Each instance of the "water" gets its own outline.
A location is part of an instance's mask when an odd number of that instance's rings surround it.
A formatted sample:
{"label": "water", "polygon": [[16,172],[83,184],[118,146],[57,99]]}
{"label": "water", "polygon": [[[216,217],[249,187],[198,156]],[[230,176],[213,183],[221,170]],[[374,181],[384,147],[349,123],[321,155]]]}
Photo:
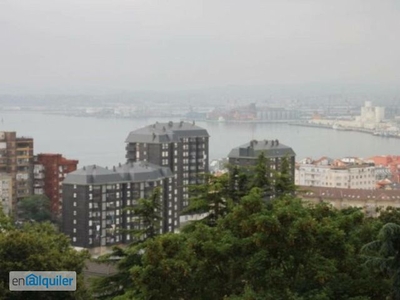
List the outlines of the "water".
{"label": "water", "polygon": [[[1,112],[0,116],[4,121],[0,125],[0,131],[17,131],[18,136],[29,136],[34,137],[35,153],[61,153],[67,158],[80,160],[80,166],[91,164],[110,167],[119,163],[125,162],[125,140],[131,130],[151,124],[157,121],[164,122],[170,119],[130,119],[101,119],[52,115],[32,112]],[[196,124],[207,129],[210,135],[210,159],[226,157],[232,148],[245,143],[252,139],[279,139],[280,143],[291,146],[297,154],[297,159],[308,157],[318,158],[325,155],[334,158],[349,156],[368,157],[376,155],[400,154],[400,139],[385,138],[357,132],[339,131],[328,129],[290,126],[286,124],[211,123],[203,122],[196,122]],[[172,121],[179,122],[178,118]]]}

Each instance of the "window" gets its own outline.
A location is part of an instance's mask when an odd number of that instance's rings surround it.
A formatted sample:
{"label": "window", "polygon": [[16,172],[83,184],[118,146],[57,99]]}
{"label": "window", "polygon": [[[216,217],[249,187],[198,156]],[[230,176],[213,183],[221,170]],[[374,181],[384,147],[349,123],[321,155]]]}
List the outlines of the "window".
{"label": "window", "polygon": [[77,224],[77,222],[75,218],[73,221],[73,224]]}
{"label": "window", "polygon": [[76,207],[77,205],[77,203],[75,202],[73,202],[73,206]]}
{"label": "window", "polygon": [[76,198],[77,196],[77,194],[75,193],[73,193],[73,198]]}
{"label": "window", "polygon": [[73,188],[76,189],[77,187],[77,185],[74,185]]}
{"label": "window", "polygon": [[76,228],[73,228],[73,233],[76,233]]}
{"label": "window", "polygon": [[75,217],[77,214],[77,213],[74,209],[73,214]]}
{"label": "window", "polygon": [[92,185],[89,185],[89,191],[92,191],[93,188]]}
{"label": "window", "polygon": [[165,150],[169,149],[168,148],[168,143],[163,143],[162,145],[162,149]]}
{"label": "window", "polygon": [[162,165],[168,165],[168,159],[162,159]]}
{"label": "window", "polygon": [[76,242],[76,237],[73,237],[73,242]]}

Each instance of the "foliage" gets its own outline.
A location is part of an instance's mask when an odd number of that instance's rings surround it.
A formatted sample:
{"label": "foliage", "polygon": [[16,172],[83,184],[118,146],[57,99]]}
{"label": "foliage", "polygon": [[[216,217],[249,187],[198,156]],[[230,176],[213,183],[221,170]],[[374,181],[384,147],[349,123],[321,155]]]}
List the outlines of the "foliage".
{"label": "foliage", "polygon": [[145,242],[145,251],[141,259],[141,264],[131,268],[136,291],[136,299],[299,299],[383,299],[388,283],[376,273],[370,273],[358,253],[370,236],[377,234],[379,221],[365,218],[358,209],[338,211],[325,204],[313,206],[304,206],[301,201],[291,196],[286,196],[272,203],[272,209],[268,208],[263,198],[263,190],[255,188],[246,196],[225,216],[217,220],[215,226],[209,226],[205,223],[196,223],[191,231],[178,234],[167,234]]}
{"label": "foliage", "polygon": [[160,216],[161,208],[160,198],[161,194],[161,188],[156,188],[148,199],[139,199],[137,205],[127,208],[126,212],[130,211],[133,217],[137,218],[138,224],[140,224],[140,229],[135,229],[127,230],[133,238],[132,243],[127,247],[123,248],[116,246],[111,254],[100,257],[97,261],[104,262],[116,265],[118,272],[112,276],[96,278],[92,279],[91,284],[92,293],[99,299],[133,299],[134,289],[131,272],[131,268],[141,264],[141,254],[143,250],[143,243],[147,240],[151,240],[159,234],[160,230],[160,222],[163,218]]}
{"label": "foliage", "polygon": [[24,198],[18,204],[19,211],[19,215],[22,219],[29,220],[37,221],[38,222],[49,221],[52,219],[51,210],[51,205],[50,201],[48,197],[44,195],[35,195]]}
{"label": "foliage", "polygon": [[[84,262],[89,256],[87,252],[76,252],[70,245],[68,237],[62,234],[59,234],[51,224],[45,223],[28,224],[19,229],[10,226],[7,220],[8,228],[0,232],[0,299],[23,299],[90,299],[90,295],[84,287],[82,273],[84,266]],[[31,270],[38,271],[58,271],[63,270],[76,271],[78,276],[77,288],[77,292],[10,292],[8,288],[9,271],[29,271]]]}
{"label": "foliage", "polygon": [[372,270],[377,270],[386,275],[390,279],[392,286],[392,290],[391,294],[392,298],[396,300],[400,299],[400,225],[393,223],[386,223],[381,229],[378,236],[378,239],[365,245],[362,250],[366,255],[367,260],[366,263]]}

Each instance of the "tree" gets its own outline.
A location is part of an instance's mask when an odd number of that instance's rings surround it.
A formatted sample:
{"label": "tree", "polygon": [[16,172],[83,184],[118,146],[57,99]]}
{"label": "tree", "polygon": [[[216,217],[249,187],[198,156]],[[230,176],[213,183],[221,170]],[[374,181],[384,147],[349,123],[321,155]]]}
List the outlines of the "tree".
{"label": "tree", "polygon": [[118,272],[110,277],[95,278],[91,281],[92,285],[91,289],[98,299],[112,299],[117,296],[120,299],[132,299],[135,289],[132,278],[131,271],[133,267],[141,264],[141,257],[145,247],[145,241],[154,239],[160,232],[160,222],[162,221],[161,212],[161,189],[157,187],[148,198],[139,199],[137,204],[131,207],[126,208],[125,211],[129,211],[133,213],[133,217],[137,219],[138,229],[125,230],[133,237],[133,241],[125,248],[118,247],[114,247],[112,253],[101,257],[97,261],[105,263],[115,264],[117,268]]}
{"label": "tree", "polygon": [[[0,298],[14,300],[27,299],[92,299],[84,285],[82,273],[85,261],[89,256],[86,251],[78,252],[73,249],[70,245],[69,238],[63,234],[59,234],[51,224],[47,223],[27,224],[20,229],[8,227],[6,230],[0,231]],[[77,271],[77,292],[10,292],[8,288],[9,271],[29,271],[31,270],[38,271]]]}
{"label": "tree", "polygon": [[378,239],[365,245],[362,250],[366,256],[366,264],[373,270],[378,270],[388,277],[389,277],[392,285],[392,289],[391,296],[393,300],[400,300],[400,225],[393,223],[386,223],[381,229],[378,236]]}
{"label": "tree", "polygon": [[21,200],[18,204],[19,212],[20,217],[26,220],[31,220],[39,222],[48,221],[52,220],[51,210],[51,206],[50,201],[48,197],[44,195],[34,195],[25,198]]}
{"label": "tree", "polygon": [[295,191],[294,179],[290,171],[290,164],[288,158],[289,157],[283,157],[281,160],[281,166],[279,171],[275,172],[275,193],[277,197],[284,196],[282,195],[289,194],[293,194]]}
{"label": "tree", "polygon": [[225,215],[229,210],[232,205],[232,202],[229,196],[232,192],[230,184],[227,173],[220,176],[216,176],[211,174],[204,174],[204,184],[190,186],[190,198],[188,207],[181,214],[193,214],[206,213],[209,215],[200,221],[207,224],[210,226],[215,226],[217,220]]}
{"label": "tree", "polygon": [[288,195],[274,201],[268,206],[264,199],[263,190],[255,188],[225,215],[217,219],[213,227],[201,222],[195,223],[190,231],[184,231],[178,235],[172,234],[163,235],[147,241],[140,263],[131,270],[135,284],[135,299],[271,299],[285,300],[342,299],[347,300],[364,299],[375,300],[382,299],[388,286],[384,279],[366,268],[359,253],[362,246],[369,238],[377,233],[379,220],[368,219],[357,209],[338,211],[326,204],[310,205],[303,205],[300,200]]}

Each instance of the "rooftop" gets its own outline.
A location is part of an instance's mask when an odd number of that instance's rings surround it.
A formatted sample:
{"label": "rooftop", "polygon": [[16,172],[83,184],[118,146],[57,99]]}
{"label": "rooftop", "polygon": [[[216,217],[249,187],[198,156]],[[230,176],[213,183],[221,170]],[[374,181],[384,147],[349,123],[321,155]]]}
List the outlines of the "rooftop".
{"label": "rooftop", "polygon": [[120,165],[112,170],[94,165],[84,167],[68,174],[63,182],[66,184],[77,184],[81,185],[98,184],[125,182],[136,182],[153,181],[172,176],[174,176],[169,168],[162,167],[146,162],[134,162],[136,163],[131,163]]}
{"label": "rooftop", "polygon": [[227,157],[231,158],[252,157],[257,157],[262,152],[264,152],[265,156],[270,157],[294,156],[296,155],[292,148],[280,143],[279,140],[264,140],[256,141],[258,140],[253,140],[248,143],[232,149]]}
{"label": "rooftop", "polygon": [[199,137],[209,137],[207,130],[195,125],[195,122],[191,123],[180,121],[182,122],[176,123],[171,121],[167,123],[160,123],[156,122],[155,124],[140,128],[130,132],[126,140],[126,143],[136,142],[147,143],[159,143],[178,142],[180,138]]}
{"label": "rooftop", "polygon": [[376,190],[354,189],[338,188],[316,187],[301,186],[299,190],[301,198],[310,198],[333,199],[344,199],[381,200],[400,200],[400,190]]}

